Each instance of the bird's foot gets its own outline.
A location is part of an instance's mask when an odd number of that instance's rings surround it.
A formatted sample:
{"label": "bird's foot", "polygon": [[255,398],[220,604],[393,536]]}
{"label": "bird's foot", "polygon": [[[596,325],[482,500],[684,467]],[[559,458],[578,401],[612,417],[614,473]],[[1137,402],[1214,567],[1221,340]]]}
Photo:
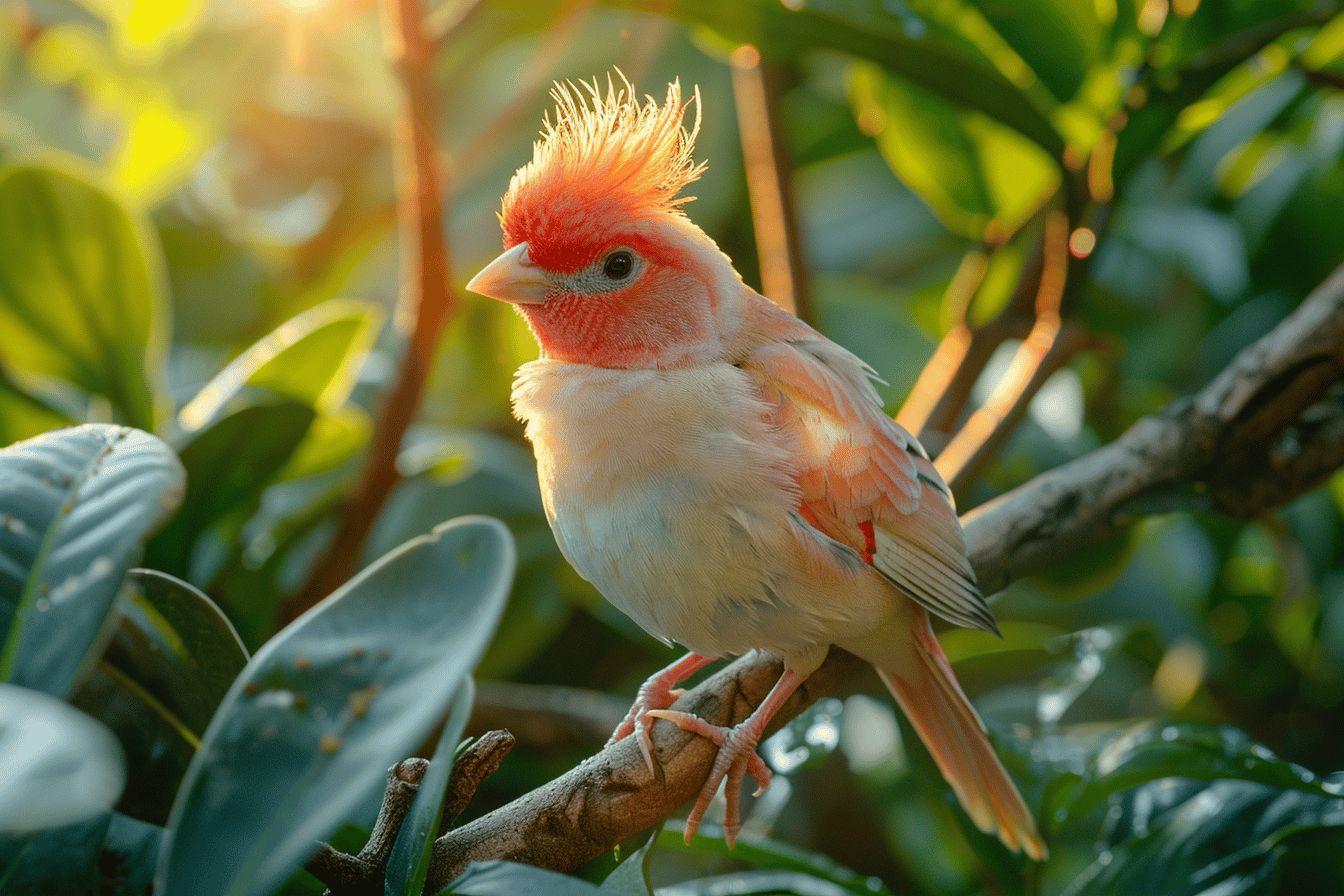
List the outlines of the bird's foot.
{"label": "bird's foot", "polygon": [[655,711],[667,709],[684,693],[683,689],[669,686],[656,675],[639,687],[635,700],[625,718],[616,728],[608,741],[608,746],[634,734],[646,765],[651,775],[655,773],[650,731],[652,723],[648,717]]}
{"label": "bird's foot", "polygon": [[721,784],[726,780],[725,791],[726,805],[723,823],[724,837],[729,847],[733,847],[741,828],[741,785],[749,773],[759,786],[752,796],[761,796],[770,785],[772,774],[764,761],[756,752],[762,728],[751,719],[731,728],[711,724],[690,713],[665,710],[651,710],[645,715],[672,722],[685,731],[697,734],[714,742],[719,748],[715,761],[698,798],[686,822],[684,837],[687,844],[691,841]]}

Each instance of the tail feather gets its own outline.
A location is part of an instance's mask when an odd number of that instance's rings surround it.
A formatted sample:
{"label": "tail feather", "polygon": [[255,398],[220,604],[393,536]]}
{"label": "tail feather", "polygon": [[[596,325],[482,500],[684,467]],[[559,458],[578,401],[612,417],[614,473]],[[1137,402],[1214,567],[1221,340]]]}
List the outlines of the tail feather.
{"label": "tail feather", "polygon": [[899,672],[881,668],[877,671],[913,725],[960,802],[978,828],[996,835],[1007,848],[1023,852],[1039,862],[1049,855],[1032,816],[985,735],[983,723],[967,699],[932,633],[915,640],[916,662],[903,662]]}

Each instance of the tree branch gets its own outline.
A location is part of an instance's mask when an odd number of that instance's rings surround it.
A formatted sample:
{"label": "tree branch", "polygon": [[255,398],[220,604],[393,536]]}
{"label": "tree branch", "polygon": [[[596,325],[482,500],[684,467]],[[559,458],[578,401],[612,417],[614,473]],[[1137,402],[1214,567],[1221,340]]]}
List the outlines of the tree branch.
{"label": "tree branch", "polygon": [[804,320],[813,319],[792,183],[792,170],[778,115],[778,69],[763,60],[756,47],[744,45],[732,53],[732,80],[749,197],[758,252],[763,294]]}
{"label": "tree branch", "polygon": [[[1095,538],[1113,532],[1133,520],[1140,507],[1149,512],[1179,506],[1176,495],[1191,489],[1259,496],[1236,505],[1214,504],[1242,516],[1255,514],[1313,487],[1344,458],[1344,413],[1338,393],[1344,380],[1344,265],[1270,333],[1244,351],[1200,393],[1136,424],[1115,442],[1033,480],[970,513],[964,520],[972,562],[986,591],[996,591]],[[552,782],[440,838],[434,846],[430,891],[454,879],[470,862],[504,858],[562,871],[572,870],[670,815],[699,789],[716,752],[706,740],[660,724],[652,732],[658,772],[650,776],[632,739],[613,745]],[[745,718],[779,676],[779,663],[753,654],[736,661],[685,695],[676,706],[717,724],[733,724]],[[844,651],[834,650],[775,719],[781,726],[861,664]],[[1275,479],[1276,485],[1259,489],[1246,479],[1249,469],[1258,480]]]}
{"label": "tree branch", "polygon": [[284,606],[283,618],[291,620],[349,579],[356,572],[364,542],[398,477],[396,461],[405,432],[417,412],[442,329],[456,307],[456,297],[449,288],[450,264],[444,231],[443,193],[436,135],[438,104],[431,70],[434,44],[424,29],[424,12],[419,0],[383,0],[389,51],[402,84],[405,110],[395,135],[398,151],[397,213],[401,226],[403,274],[398,327],[408,340],[398,373],[382,404],[362,474],[342,513],[340,525],[332,543],[314,567],[307,584]]}

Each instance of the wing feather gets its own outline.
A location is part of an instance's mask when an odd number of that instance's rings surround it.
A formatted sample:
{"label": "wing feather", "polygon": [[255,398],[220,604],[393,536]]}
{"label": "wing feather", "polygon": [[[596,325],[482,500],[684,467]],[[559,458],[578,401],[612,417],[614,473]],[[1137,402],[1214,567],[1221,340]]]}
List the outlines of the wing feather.
{"label": "wing feather", "polygon": [[875,373],[855,356],[803,324],[791,321],[782,333],[752,350],[740,365],[756,377],[766,398],[776,409],[776,425],[797,436],[798,456],[797,479],[805,517],[825,534],[862,552],[865,544],[861,524],[872,522],[875,536],[874,567],[924,608],[955,624],[998,632],[993,616],[976,583],[951,493],[919,443],[884,413],[873,383]]}

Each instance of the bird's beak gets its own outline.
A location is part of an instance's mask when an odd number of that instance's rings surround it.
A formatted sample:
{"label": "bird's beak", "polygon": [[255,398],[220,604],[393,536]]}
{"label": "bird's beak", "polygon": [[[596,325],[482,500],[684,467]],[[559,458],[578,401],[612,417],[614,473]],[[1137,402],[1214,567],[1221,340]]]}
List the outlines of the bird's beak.
{"label": "bird's beak", "polygon": [[540,304],[545,302],[551,293],[553,288],[542,269],[531,263],[528,257],[528,244],[524,241],[505,251],[474,276],[467,286],[468,290],[490,298],[515,304]]}

